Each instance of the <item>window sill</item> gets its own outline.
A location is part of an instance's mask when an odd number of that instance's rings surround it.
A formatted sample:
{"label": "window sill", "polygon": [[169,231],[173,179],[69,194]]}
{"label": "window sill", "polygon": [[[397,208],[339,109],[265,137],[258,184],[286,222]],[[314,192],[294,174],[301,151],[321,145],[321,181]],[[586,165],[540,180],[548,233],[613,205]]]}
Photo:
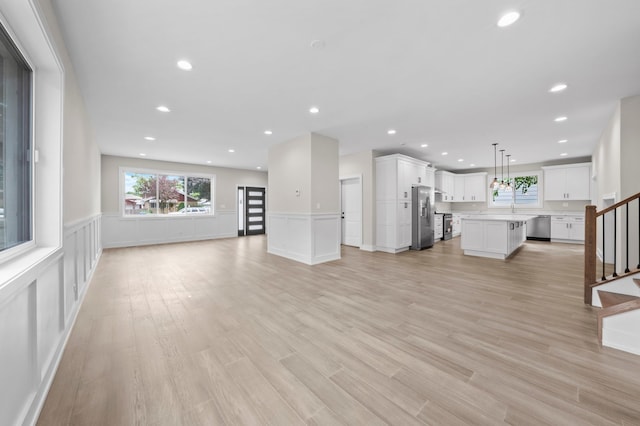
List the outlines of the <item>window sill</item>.
{"label": "window sill", "polygon": [[63,251],[61,247],[36,247],[3,263],[0,272],[0,303],[12,294],[15,286],[35,280],[41,270],[47,267],[50,263],[63,255]]}

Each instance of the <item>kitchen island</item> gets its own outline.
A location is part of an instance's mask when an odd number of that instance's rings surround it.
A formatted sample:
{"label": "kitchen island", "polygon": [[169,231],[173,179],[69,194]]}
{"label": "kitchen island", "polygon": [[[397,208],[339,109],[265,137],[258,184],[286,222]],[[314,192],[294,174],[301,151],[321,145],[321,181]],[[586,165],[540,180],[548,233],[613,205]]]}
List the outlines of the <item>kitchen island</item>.
{"label": "kitchen island", "polygon": [[464,251],[465,255],[485,257],[500,259],[505,259],[517,250],[526,239],[526,222],[538,216],[536,215],[471,215],[462,217],[461,247]]}

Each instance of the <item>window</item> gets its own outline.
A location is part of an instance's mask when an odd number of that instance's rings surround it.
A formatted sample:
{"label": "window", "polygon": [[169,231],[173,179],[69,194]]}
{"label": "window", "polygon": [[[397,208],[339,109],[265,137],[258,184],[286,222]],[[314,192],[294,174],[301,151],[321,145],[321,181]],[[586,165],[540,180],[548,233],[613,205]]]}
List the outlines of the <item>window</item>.
{"label": "window", "polygon": [[32,240],[32,203],[31,130],[31,91],[32,71],[3,27],[0,24],[0,252]]}
{"label": "window", "polygon": [[[513,177],[511,177],[510,182],[513,189],[512,191],[501,189],[492,190],[492,196],[490,200],[490,207],[502,207],[509,208],[511,207],[530,208],[542,207],[540,188],[540,172],[526,172],[524,173],[518,173]],[[505,179],[505,183],[508,183],[508,179]]]}
{"label": "window", "polygon": [[213,214],[212,191],[214,180],[213,176],[155,172],[149,171],[140,171],[122,170],[124,184],[123,199],[123,211],[125,216],[156,215],[180,215],[203,214]]}

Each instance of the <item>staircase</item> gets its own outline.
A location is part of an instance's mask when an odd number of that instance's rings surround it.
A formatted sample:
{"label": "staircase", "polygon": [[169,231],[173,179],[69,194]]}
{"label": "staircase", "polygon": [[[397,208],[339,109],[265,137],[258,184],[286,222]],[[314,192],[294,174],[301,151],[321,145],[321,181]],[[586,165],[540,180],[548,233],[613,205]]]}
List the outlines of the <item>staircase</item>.
{"label": "staircase", "polygon": [[[615,293],[603,290],[597,290],[598,296],[600,301],[601,307],[597,314],[598,330],[598,337],[600,344],[640,355],[640,296],[619,293]],[[640,278],[633,279],[640,293]]]}
{"label": "staircase", "polygon": [[[600,308],[597,313],[598,335],[600,344],[640,355],[640,193],[639,193],[600,211],[596,211],[596,206],[587,206],[585,214],[585,238],[584,299],[585,304]],[[596,278],[596,269],[601,269],[600,279]]]}

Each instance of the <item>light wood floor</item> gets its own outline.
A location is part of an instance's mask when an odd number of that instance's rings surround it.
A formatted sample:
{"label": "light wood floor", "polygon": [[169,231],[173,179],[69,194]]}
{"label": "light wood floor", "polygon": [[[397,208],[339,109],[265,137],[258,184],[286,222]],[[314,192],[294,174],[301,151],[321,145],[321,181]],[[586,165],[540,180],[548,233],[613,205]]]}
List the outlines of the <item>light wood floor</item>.
{"label": "light wood floor", "polygon": [[597,345],[595,310],[582,303],[582,246],[529,242],[511,259],[504,261],[462,256],[458,239],[439,243],[432,249],[395,255],[343,248],[341,260],[312,267],[267,254],[264,236],[160,246],[105,250],[83,304],[38,425],[252,425],[338,424],[527,425],[640,425],[640,357]]}

